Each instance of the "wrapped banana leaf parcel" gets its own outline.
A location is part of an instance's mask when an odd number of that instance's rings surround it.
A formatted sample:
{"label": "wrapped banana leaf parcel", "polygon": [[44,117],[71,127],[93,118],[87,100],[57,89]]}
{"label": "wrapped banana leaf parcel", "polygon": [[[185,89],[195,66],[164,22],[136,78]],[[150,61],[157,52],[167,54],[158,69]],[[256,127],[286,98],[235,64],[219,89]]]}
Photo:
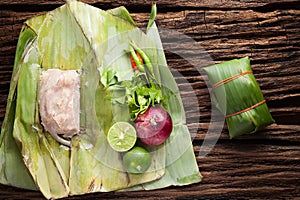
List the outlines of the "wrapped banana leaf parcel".
{"label": "wrapped banana leaf parcel", "polygon": [[126,9],[121,7],[105,11],[77,1],[69,1],[64,5],[43,15],[32,18],[25,22],[19,37],[6,111],[0,138],[0,183],[32,190],[40,190],[47,199],[55,199],[80,194],[96,192],[146,190],[162,188],[174,185],[178,186],[200,182],[201,178],[194,153],[182,103],[176,83],[168,68],[157,28],[154,19],[156,15],[156,5],[152,7],[146,34],[138,28]]}
{"label": "wrapped banana leaf parcel", "polygon": [[230,137],[233,138],[245,134],[250,134],[271,124],[275,122],[274,121],[269,111],[265,100],[258,84],[253,74],[250,63],[250,59],[248,57],[240,58],[206,67],[204,69],[207,74],[213,90],[212,100],[215,105],[225,117]]}

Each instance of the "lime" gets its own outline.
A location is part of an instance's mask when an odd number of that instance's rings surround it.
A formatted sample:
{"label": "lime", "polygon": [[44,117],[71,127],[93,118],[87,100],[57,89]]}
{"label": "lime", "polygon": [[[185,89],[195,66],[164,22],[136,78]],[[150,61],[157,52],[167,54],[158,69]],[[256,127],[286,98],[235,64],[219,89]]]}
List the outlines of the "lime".
{"label": "lime", "polygon": [[124,167],[128,173],[137,174],[143,173],[150,167],[151,163],[152,160],[151,155],[147,150],[141,147],[134,147],[124,155],[123,160],[123,165]]}
{"label": "lime", "polygon": [[122,152],[128,151],[130,149],[135,145],[137,138],[136,130],[135,129],[130,123],[126,122],[115,122],[110,128],[108,132],[107,137],[108,142],[110,145],[115,151]]}

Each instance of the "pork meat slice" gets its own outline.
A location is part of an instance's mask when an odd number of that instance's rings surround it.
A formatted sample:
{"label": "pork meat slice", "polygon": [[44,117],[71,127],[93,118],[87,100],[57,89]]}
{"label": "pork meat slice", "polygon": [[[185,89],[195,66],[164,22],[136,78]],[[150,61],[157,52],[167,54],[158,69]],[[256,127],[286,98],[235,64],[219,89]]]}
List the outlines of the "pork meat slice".
{"label": "pork meat slice", "polygon": [[49,132],[52,135],[62,135],[65,137],[71,137],[79,132],[80,97],[80,77],[76,70],[67,70],[53,69],[49,69],[41,73],[40,80],[39,99],[40,113],[42,124],[45,130]]}

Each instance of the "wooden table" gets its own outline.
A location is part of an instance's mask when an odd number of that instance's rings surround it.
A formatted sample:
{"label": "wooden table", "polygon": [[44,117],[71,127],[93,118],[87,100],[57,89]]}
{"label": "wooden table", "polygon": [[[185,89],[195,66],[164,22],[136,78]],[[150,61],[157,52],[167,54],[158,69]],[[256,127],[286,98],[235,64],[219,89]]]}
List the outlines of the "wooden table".
{"label": "wooden table", "polygon": [[[206,135],[211,117],[211,102],[205,75],[196,71],[195,66],[183,58],[171,52],[166,52],[167,60],[172,72],[180,72],[181,77],[176,76],[186,110],[188,127],[197,134],[193,141],[195,152],[200,170],[204,177],[201,183],[183,187],[172,187],[155,191],[145,191],[121,193],[109,192],[72,197],[68,199],[130,199],[134,198],[141,199],[257,199],[265,198],[272,199],[300,199],[300,19],[300,1],[292,0],[279,1],[277,0],[261,1],[246,0],[242,1],[232,0],[225,1],[215,0],[184,1],[180,0],[161,0],[156,2],[158,7],[157,23],[159,28],[166,28],[175,30],[190,37],[203,47],[215,63],[246,56],[251,57],[253,72],[259,83],[268,105],[276,123],[257,133],[230,140],[225,126],[217,143],[210,153],[203,158],[197,156],[201,145]],[[15,0],[0,0],[0,126],[3,120],[18,36],[23,22],[27,19],[54,9],[65,2],[58,0]],[[129,10],[139,26],[144,27],[149,17],[151,3],[145,1],[85,0],[85,2],[103,9],[108,9],[123,5]],[[0,185],[0,199],[43,199],[41,193]],[[185,92],[186,83],[190,85],[197,96],[200,110],[200,120],[195,122],[199,114],[191,105],[189,101],[189,92]],[[187,83],[180,81],[183,76]],[[197,59],[195,55],[190,59]],[[189,54],[193,54],[192,49]]]}

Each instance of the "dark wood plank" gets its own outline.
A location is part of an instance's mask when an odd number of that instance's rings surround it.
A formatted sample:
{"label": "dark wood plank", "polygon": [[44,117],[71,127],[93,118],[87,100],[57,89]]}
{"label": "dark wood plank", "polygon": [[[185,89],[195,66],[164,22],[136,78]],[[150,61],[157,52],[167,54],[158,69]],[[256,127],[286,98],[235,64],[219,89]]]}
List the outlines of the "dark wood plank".
{"label": "dark wood plank", "polygon": [[[172,29],[190,37],[196,42],[192,43],[176,44],[176,35],[168,33],[162,35],[163,43],[166,49],[166,54],[169,66],[179,86],[187,115],[187,124],[192,133],[194,148],[200,170],[204,176],[202,183],[184,187],[173,187],[156,191],[119,193],[117,192],[101,193],[72,197],[68,199],[90,199],[94,198],[115,199],[168,199],[172,198],[185,199],[235,199],[239,198],[250,199],[259,199],[263,198],[274,199],[282,198],[289,199],[295,199],[300,198],[300,80],[300,20],[300,2],[295,0],[243,1],[232,0],[226,1],[219,0],[215,1],[189,1],[177,0],[170,2],[166,0],[155,1],[158,7],[157,23],[163,34],[164,29]],[[210,95],[206,77],[202,69],[207,64],[202,57],[197,54],[199,47],[203,47],[213,63],[217,63],[235,58],[250,56],[254,74],[258,81],[276,123],[259,132],[252,135],[246,135],[233,140],[229,139],[226,125],[220,124],[215,129],[223,129],[221,135],[207,134],[212,116]],[[20,1],[1,0],[0,5],[0,127],[3,120],[17,41],[22,24],[25,20],[53,9],[63,4],[63,0],[39,1],[30,0]],[[144,27],[148,20],[151,2],[139,1],[132,1],[84,0],[86,2],[103,9],[108,9],[123,5],[127,7],[140,27]],[[21,189],[0,185],[1,199],[43,199],[42,195],[38,192],[25,191]],[[218,141],[215,147],[204,157],[198,156],[204,140],[209,141]]]}
{"label": "dark wood plank", "polygon": [[[266,9],[276,9],[279,7],[280,9],[287,8],[292,8],[296,5],[298,5],[298,0],[286,0],[283,2],[278,0],[260,1],[247,0],[243,1],[235,0],[227,0],[229,1],[217,0],[212,1],[204,0],[194,1],[176,0],[171,3],[167,0],[158,0],[146,2],[147,1],[139,1],[131,0],[127,1],[123,0],[104,0],[100,1],[94,0],[83,0],[82,2],[88,3],[95,6],[105,9],[112,7],[122,6],[131,7],[137,10],[144,11],[140,8],[149,7],[152,3],[152,2],[156,3],[163,9],[179,10],[196,9],[202,8],[215,9],[244,9],[255,8],[263,10]],[[1,0],[0,5],[3,6],[14,7],[15,9],[20,8],[24,5],[33,6],[41,6],[51,8],[54,4],[54,6],[61,5],[66,1],[62,0],[42,0],[38,3],[33,0],[20,1],[22,0],[13,1],[7,0]],[[29,9],[34,9],[32,8],[26,8]]]}

